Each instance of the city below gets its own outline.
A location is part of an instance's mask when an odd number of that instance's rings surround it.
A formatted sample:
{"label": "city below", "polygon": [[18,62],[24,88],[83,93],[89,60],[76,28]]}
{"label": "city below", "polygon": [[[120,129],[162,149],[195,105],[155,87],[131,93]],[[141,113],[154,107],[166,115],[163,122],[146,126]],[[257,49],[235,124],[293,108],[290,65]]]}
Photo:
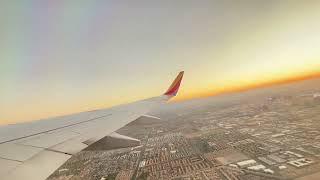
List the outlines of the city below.
{"label": "city below", "polygon": [[107,137],[94,144],[87,149],[74,156],[48,178],[51,180],[76,180],[80,179],[93,180],[169,179],[198,180],[202,179],[225,180],[271,180],[284,179],[313,180],[320,179],[320,92],[319,79],[292,84],[279,86],[246,92],[223,95],[197,100],[169,104],[167,109],[152,113],[162,119],[160,120],[139,119],[119,130],[118,133],[141,140],[139,146],[111,150],[107,149]]}

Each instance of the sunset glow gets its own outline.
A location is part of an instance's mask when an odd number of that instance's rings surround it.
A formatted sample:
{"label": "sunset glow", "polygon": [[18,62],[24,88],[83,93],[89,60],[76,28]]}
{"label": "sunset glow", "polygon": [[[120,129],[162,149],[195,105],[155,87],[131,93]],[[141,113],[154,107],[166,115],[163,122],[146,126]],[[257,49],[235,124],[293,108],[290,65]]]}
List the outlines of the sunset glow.
{"label": "sunset glow", "polygon": [[0,3],[1,40],[0,45],[0,124],[6,124],[27,121],[112,106],[158,95],[164,93],[178,72],[185,70],[185,75],[179,94],[174,101],[210,96],[223,93],[240,91],[312,78],[320,77],[320,14],[318,1],[307,2],[271,1],[262,3],[257,1],[210,1],[195,2],[149,2],[123,3],[115,1],[83,1],[79,2],[41,1],[30,3],[16,2]]}

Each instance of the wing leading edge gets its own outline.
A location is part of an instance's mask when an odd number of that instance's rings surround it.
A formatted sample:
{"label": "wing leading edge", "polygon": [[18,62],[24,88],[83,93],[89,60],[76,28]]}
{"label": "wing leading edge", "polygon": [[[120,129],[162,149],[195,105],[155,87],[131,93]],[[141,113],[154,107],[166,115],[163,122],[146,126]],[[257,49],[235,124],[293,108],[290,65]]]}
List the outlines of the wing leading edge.
{"label": "wing leading edge", "polygon": [[6,180],[26,179],[39,180],[46,179],[49,175],[59,167],[74,154],[82,150],[92,143],[97,141],[104,137],[113,133],[120,128],[146,114],[151,110],[161,105],[177,94],[181,83],[184,72],[180,72],[174,81],[164,95],[124,105],[117,106],[112,108],[80,113],[71,115],[26,123],[4,126],[0,126],[0,178]]}

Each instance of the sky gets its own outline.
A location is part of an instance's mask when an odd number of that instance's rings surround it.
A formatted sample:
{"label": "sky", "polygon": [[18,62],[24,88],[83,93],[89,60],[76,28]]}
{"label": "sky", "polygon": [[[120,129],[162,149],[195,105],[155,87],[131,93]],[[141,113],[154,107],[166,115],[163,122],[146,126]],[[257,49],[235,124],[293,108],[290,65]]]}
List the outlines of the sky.
{"label": "sky", "polygon": [[91,0],[50,1],[46,0],[16,1],[5,0],[0,2],[0,123],[5,124],[21,122],[112,106],[162,94],[168,87],[179,71],[184,70],[185,76],[179,95],[175,100],[180,100],[206,96],[283,81],[320,75],[320,13],[319,9],[320,1],[270,0],[203,0],[151,1],[111,0],[107,1]]}

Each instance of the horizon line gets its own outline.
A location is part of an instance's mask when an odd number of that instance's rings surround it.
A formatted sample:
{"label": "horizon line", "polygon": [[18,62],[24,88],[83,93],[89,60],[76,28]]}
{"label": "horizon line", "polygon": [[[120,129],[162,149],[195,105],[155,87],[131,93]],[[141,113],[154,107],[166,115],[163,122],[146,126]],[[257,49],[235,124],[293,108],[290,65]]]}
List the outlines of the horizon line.
{"label": "horizon line", "polygon": [[185,97],[173,99],[173,102],[188,101],[188,100],[205,98],[210,97],[218,96],[221,95],[225,95],[234,93],[238,93],[251,91],[253,90],[267,88],[275,86],[282,85],[298,83],[304,81],[320,78],[320,70],[319,72],[309,73],[309,74],[285,78],[280,79],[272,81],[272,80],[260,83],[253,83],[248,85],[236,87],[235,88],[229,87],[223,90],[217,90],[215,93],[214,90],[206,93],[201,93],[197,95],[196,96],[197,93],[192,94]]}

